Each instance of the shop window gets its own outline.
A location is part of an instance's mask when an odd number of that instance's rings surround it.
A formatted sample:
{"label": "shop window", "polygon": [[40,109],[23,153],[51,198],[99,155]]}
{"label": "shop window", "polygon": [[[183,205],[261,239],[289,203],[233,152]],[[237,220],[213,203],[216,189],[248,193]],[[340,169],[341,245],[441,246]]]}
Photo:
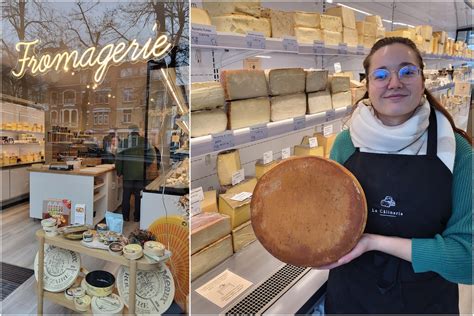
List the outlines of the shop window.
{"label": "shop window", "polygon": [[109,104],[108,97],[109,92],[105,91],[95,92],[95,103],[98,104]]}
{"label": "shop window", "polygon": [[75,105],[76,101],[76,95],[75,91],[69,90],[63,92],[63,100],[64,100],[63,104],[66,106],[71,106]]}
{"label": "shop window", "polygon": [[131,123],[132,121],[132,110],[123,110],[122,123]]}
{"label": "shop window", "polygon": [[133,100],[133,88],[125,88],[123,91],[123,101],[126,102],[132,102]]}
{"label": "shop window", "polygon": [[51,105],[57,105],[58,93],[56,92],[52,92],[51,95]]}

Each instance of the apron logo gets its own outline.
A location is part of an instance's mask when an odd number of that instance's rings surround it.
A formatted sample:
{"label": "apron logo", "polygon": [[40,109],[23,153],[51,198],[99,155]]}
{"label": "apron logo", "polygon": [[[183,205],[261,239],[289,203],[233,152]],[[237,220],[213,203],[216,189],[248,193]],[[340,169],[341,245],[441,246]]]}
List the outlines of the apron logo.
{"label": "apron logo", "polygon": [[390,196],[386,196],[385,198],[381,200],[380,205],[383,207],[388,208],[396,206],[395,200]]}

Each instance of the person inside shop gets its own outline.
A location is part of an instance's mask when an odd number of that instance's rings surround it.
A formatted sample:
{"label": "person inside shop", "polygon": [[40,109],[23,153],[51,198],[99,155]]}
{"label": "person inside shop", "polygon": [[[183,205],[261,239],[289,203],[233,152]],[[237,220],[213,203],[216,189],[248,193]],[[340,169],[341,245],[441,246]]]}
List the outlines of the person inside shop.
{"label": "person inside shop", "polygon": [[115,156],[117,152],[117,148],[119,141],[118,135],[117,137],[116,134],[116,130],[111,128],[106,136],[105,135],[102,142],[103,146],[103,151],[104,151],[102,159],[102,163],[114,163],[115,159]]}
{"label": "person inside shop", "polygon": [[456,128],[452,118],[439,102],[424,86],[423,61],[420,52],[411,40],[398,37],[389,37],[377,41],[363,63],[367,78],[367,93],[358,103],[351,116],[349,129],[338,134],[331,152],[331,159],[341,163],[354,174],[363,187],[367,199],[368,215],[365,231],[358,243],[351,251],[336,262],[321,268],[330,269],[324,308],[327,314],[382,314],[397,313],[459,314],[458,283],[472,284],[472,177],[471,170],[472,154],[472,139],[462,130]]}
{"label": "person inside shop", "polygon": [[140,212],[141,192],[146,185],[145,174],[146,169],[153,163],[155,155],[153,147],[146,142],[144,137],[140,135],[138,126],[134,125],[129,127],[130,131],[127,141],[127,147],[116,155],[116,167],[117,175],[122,177],[123,183],[122,213],[125,221],[130,221],[130,200],[133,193],[134,198],[134,222],[140,222]]}

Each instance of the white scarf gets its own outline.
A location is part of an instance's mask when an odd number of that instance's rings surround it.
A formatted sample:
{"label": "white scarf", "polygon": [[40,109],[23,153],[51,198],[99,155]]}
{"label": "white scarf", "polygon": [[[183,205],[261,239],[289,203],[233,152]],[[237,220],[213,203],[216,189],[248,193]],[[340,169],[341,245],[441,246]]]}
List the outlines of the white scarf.
{"label": "white scarf", "polygon": [[[354,146],[360,148],[360,152],[412,155],[426,155],[427,147],[427,142],[430,108],[429,102],[427,100],[415,110],[414,114],[405,122],[396,126],[388,126],[383,124],[376,116],[373,107],[361,101],[352,114],[350,125],[350,133]],[[456,148],[454,132],[447,118],[440,112],[436,110],[438,140],[437,141],[437,155],[444,164],[453,172],[455,154]]]}

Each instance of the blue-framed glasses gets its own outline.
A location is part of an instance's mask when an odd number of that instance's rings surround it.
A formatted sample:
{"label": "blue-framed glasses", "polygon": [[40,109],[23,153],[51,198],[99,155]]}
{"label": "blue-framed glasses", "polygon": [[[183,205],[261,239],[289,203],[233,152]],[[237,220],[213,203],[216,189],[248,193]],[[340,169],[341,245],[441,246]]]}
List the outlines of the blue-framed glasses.
{"label": "blue-framed glasses", "polygon": [[[402,83],[407,84],[414,82],[419,76],[421,72],[420,68],[414,65],[408,65],[403,67],[398,70],[398,78]],[[388,85],[391,77],[392,72],[397,72],[395,71],[391,71],[384,68],[374,70],[369,76],[369,80],[378,87],[382,87]]]}

